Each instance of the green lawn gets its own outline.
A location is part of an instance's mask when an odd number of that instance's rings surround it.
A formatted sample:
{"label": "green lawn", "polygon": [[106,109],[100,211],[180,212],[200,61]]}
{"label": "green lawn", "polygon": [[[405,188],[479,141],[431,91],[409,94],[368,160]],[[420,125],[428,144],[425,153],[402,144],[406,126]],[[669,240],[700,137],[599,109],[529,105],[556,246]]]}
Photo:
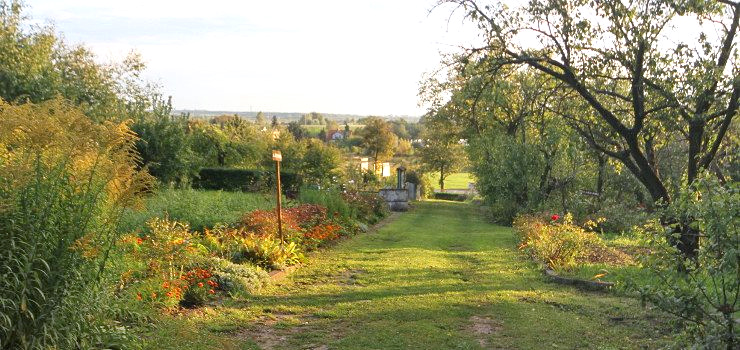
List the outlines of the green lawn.
{"label": "green lawn", "polygon": [[[475,183],[475,177],[470,173],[455,173],[448,176],[445,180],[445,189],[468,189],[468,183]],[[434,190],[440,190],[439,181],[439,173],[431,173],[427,175],[429,180],[433,186]]]}
{"label": "green lawn", "polygon": [[183,189],[161,189],[144,201],[144,207],[139,210],[130,210],[124,213],[121,225],[121,231],[128,232],[144,227],[147,220],[153,217],[163,217],[167,216],[172,219],[189,223],[193,229],[199,231],[206,227],[210,228],[219,223],[231,224],[237,221],[247,212],[257,209],[266,209],[275,207],[275,200],[274,195],[252,193]]}
{"label": "green lawn", "polygon": [[487,224],[470,204],[443,202],[421,202],[416,208],[376,232],[349,239],[332,248],[313,255],[307,265],[269,289],[243,300],[233,300],[172,316],[163,316],[144,338],[148,349],[479,349],[628,349],[653,348],[661,344],[662,325],[654,315],[642,309],[636,300],[607,294],[583,292],[572,288],[545,282],[537,267],[515,249],[516,241],[511,229]]}

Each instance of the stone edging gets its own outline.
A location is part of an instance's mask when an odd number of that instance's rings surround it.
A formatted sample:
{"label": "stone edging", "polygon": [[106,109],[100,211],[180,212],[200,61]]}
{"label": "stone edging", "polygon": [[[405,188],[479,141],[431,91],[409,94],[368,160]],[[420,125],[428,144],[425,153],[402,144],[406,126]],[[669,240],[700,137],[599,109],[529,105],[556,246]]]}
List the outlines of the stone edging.
{"label": "stone edging", "polygon": [[614,286],[613,282],[592,281],[579,279],[575,278],[570,278],[559,276],[555,271],[545,267],[544,270],[544,274],[552,281],[556,283],[575,286],[575,287],[588,290],[599,290],[601,291],[610,289]]}

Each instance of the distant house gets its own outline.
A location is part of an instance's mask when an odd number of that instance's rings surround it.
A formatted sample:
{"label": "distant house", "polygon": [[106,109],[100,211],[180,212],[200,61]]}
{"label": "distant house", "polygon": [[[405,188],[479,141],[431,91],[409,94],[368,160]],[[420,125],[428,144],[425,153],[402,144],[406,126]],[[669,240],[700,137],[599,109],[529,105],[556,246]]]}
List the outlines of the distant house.
{"label": "distant house", "polygon": [[330,130],[330,131],[326,133],[326,141],[338,140],[342,140],[345,138],[344,131],[336,130]]}

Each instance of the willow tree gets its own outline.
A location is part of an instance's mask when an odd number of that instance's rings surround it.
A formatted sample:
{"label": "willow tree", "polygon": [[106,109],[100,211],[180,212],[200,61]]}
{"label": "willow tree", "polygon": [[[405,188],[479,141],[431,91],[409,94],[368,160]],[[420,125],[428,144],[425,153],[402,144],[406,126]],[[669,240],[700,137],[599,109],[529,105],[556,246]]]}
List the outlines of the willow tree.
{"label": "willow tree", "polygon": [[[562,115],[593,148],[623,164],[644,186],[656,203],[669,204],[672,199],[666,180],[659,171],[657,151],[669,140],[682,139],[685,164],[682,180],[688,185],[713,164],[737,113],[740,96],[740,81],[736,43],[740,12],[740,3],[733,1],[634,0],[627,3],[614,0],[595,1],[581,0],[533,0],[521,7],[509,8],[501,2],[485,3],[473,0],[448,0],[479,26],[486,44],[469,50],[470,57],[485,52],[493,75],[501,66],[526,65],[559,82],[566,88],[573,105],[583,105],[584,109],[562,111]],[[666,223],[678,224],[680,237],[675,243],[686,258],[695,256],[700,236],[690,228],[690,222],[665,218]]]}

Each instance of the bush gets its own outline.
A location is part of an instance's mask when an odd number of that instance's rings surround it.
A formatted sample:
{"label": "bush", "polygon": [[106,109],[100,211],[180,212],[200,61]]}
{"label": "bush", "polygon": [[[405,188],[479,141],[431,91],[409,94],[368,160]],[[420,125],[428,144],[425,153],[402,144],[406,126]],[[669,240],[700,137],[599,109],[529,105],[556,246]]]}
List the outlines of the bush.
{"label": "bush", "polygon": [[118,235],[114,227],[122,207],[130,204],[152,181],[148,174],[136,171],[137,158],[134,147],[136,137],[125,124],[97,124],[62,100],[54,100],[40,104],[8,105],[0,99],[0,253],[0,265],[3,269],[0,285],[0,349],[92,348],[101,346],[100,342],[113,327],[104,320],[102,304],[113,294],[104,287],[111,277],[105,267]]}
{"label": "bush", "polygon": [[676,316],[683,335],[676,342],[682,347],[692,344],[696,349],[737,349],[740,344],[738,339],[737,316],[740,311],[740,217],[740,185],[736,183],[721,185],[714,179],[697,179],[691,188],[683,189],[663,215],[669,217],[679,218],[701,235],[700,245],[695,259],[687,258],[671,243],[679,237],[678,227],[665,227],[656,220],[643,228],[642,232],[651,249],[651,253],[642,257],[642,262],[653,274],[652,283],[631,284],[643,299]]}
{"label": "bush", "polygon": [[434,199],[444,200],[455,201],[466,201],[468,198],[468,196],[464,194],[448,193],[434,193],[433,196]]}
{"label": "bush", "polygon": [[190,139],[186,133],[187,127],[187,118],[171,116],[172,108],[170,102],[157,101],[154,105],[152,112],[137,119],[132,125],[132,129],[140,138],[136,144],[136,148],[141,158],[141,162],[148,170],[154,176],[163,183],[169,184],[174,183],[178,184],[189,183],[190,179],[194,176],[198,166],[198,160],[191,150]]}
{"label": "bush", "polygon": [[568,215],[561,219],[556,215],[551,216],[549,222],[543,215],[520,215],[515,218],[513,226],[515,230],[520,236],[520,249],[525,249],[536,259],[546,264],[551,269],[569,269],[575,266],[578,261],[586,260],[594,250],[607,250],[601,239],[592,232],[588,232],[572,223],[572,217]]}
{"label": "bush", "polygon": [[426,175],[420,172],[411,170],[406,173],[406,181],[412,183],[416,184],[421,198],[429,198],[434,194],[434,190],[432,184]]}
{"label": "bush", "polygon": [[240,250],[235,255],[235,262],[240,263],[246,261],[251,262],[259,266],[270,269],[282,269],[288,266],[295,265],[303,260],[303,255],[300,251],[300,248],[296,242],[286,242],[282,244],[279,239],[268,236],[259,236],[251,234],[244,239]]}
{"label": "bush", "polygon": [[[202,189],[232,191],[257,192],[273,191],[276,186],[275,172],[272,171],[225,168],[204,168],[199,171],[198,176],[193,182],[193,187]],[[281,184],[283,191],[296,191],[300,188],[302,181],[300,176],[294,173],[281,171]]]}
{"label": "bush", "polygon": [[385,201],[375,192],[345,191],[342,195],[342,197],[349,206],[355,210],[354,218],[362,223],[373,224],[379,221],[383,218],[389,215],[390,211]]}
{"label": "bush", "polygon": [[224,259],[214,258],[208,261],[218,284],[219,289],[234,295],[249,294],[260,290],[269,283],[269,275],[261,268],[257,266],[249,264],[236,264]]}

